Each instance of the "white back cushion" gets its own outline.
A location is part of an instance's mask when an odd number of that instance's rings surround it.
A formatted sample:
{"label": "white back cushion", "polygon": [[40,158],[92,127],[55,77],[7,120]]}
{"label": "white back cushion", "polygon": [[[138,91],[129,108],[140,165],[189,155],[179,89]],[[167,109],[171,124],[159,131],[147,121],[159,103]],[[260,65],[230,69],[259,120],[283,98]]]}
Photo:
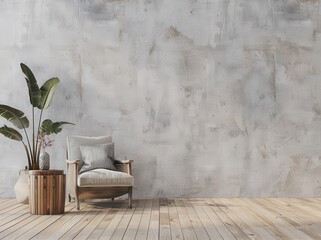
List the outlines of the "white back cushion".
{"label": "white back cushion", "polygon": [[[67,159],[70,160],[81,160],[81,157],[80,146],[85,145],[90,145],[101,144],[112,143],[112,137],[110,136],[86,137],[88,136],[68,136],[67,139]],[[82,160],[79,167],[79,170],[82,166],[83,164]]]}
{"label": "white back cushion", "polygon": [[88,146],[84,145],[85,146],[80,146],[81,156],[82,154],[82,161],[85,163],[79,171],[79,173],[85,172],[88,171],[95,169],[101,168],[105,169],[116,170],[114,163],[113,157],[114,155],[114,143],[110,143],[106,144],[97,144]]}

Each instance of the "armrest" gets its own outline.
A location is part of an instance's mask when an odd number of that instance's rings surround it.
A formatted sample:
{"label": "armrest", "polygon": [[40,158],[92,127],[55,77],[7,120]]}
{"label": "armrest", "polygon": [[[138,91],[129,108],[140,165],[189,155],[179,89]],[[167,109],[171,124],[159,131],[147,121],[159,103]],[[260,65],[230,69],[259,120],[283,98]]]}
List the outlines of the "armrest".
{"label": "armrest", "polygon": [[114,159],[116,169],[119,171],[132,175],[132,163],[135,161],[131,160],[120,160]]}
{"label": "armrest", "polygon": [[70,198],[71,196],[77,198],[78,194],[78,188],[77,184],[78,174],[78,168],[80,161],[81,160],[70,160],[66,159],[67,167],[67,175],[66,173],[68,192]]}
{"label": "armrest", "polygon": [[120,160],[114,159],[115,163],[118,164],[130,164],[134,162],[134,160]]}
{"label": "armrest", "polygon": [[65,160],[67,164],[79,164],[80,162],[80,160]]}

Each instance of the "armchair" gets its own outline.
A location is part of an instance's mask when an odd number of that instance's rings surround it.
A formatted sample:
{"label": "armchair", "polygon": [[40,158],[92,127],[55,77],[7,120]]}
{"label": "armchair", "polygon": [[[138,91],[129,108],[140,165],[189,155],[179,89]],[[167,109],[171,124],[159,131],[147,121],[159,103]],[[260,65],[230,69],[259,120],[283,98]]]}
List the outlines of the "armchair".
{"label": "armchair", "polygon": [[132,174],[132,166],[133,160],[118,160],[114,159],[114,150],[110,157],[114,160],[114,164],[117,171],[99,168],[80,173],[79,170],[83,164],[82,158],[80,150],[80,146],[87,145],[103,144],[112,143],[112,137],[94,137],[70,136],[67,139],[67,147],[66,152],[68,196],[69,203],[73,197],[76,203],[77,210],[80,209],[79,199],[111,198],[113,201],[115,197],[118,197],[128,193],[129,205],[130,209],[132,206],[132,188],[134,180]]}

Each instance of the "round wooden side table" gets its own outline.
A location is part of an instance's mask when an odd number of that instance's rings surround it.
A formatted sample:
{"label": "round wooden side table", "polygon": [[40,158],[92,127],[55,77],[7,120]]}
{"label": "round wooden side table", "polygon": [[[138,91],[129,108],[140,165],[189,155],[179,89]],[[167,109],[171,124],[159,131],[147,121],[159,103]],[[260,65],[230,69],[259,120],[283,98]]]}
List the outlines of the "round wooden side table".
{"label": "round wooden side table", "polygon": [[65,201],[65,187],[66,177],[63,170],[29,170],[29,194],[30,192],[29,201],[30,213],[37,215],[43,215],[60,214],[64,213]]}

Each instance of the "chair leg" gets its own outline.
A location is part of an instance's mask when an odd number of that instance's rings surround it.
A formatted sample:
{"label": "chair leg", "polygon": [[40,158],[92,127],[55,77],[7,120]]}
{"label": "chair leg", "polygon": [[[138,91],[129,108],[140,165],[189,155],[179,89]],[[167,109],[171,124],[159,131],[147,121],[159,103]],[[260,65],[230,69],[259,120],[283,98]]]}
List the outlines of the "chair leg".
{"label": "chair leg", "polygon": [[75,201],[77,210],[81,210],[80,209],[79,199],[77,195],[76,194]]}
{"label": "chair leg", "polygon": [[129,187],[128,197],[129,199],[129,208],[132,208],[132,187],[133,186]]}
{"label": "chair leg", "polygon": [[71,202],[71,197],[69,193],[68,196],[68,202]]}

